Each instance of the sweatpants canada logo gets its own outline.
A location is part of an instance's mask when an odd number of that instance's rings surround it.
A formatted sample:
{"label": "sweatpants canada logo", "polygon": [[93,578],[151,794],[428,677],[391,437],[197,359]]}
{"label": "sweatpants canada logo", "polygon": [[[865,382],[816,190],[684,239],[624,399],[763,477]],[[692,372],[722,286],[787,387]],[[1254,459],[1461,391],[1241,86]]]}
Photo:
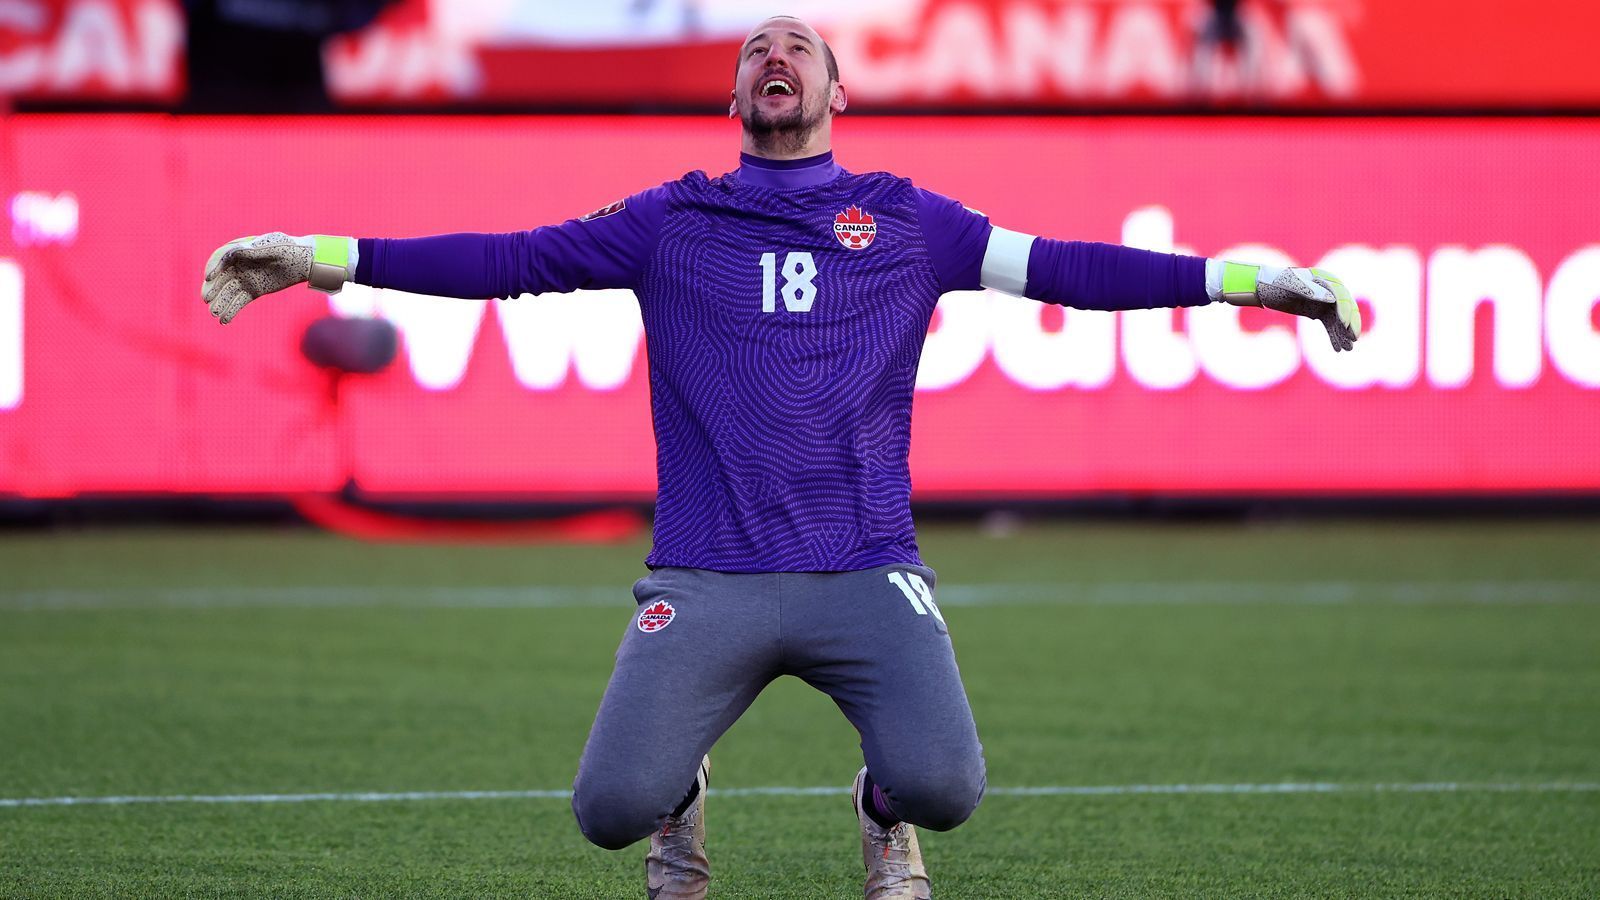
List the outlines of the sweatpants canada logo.
{"label": "sweatpants canada logo", "polygon": [[874,218],[859,207],[853,205],[837,215],[833,226],[835,235],[841,244],[848,249],[855,250],[864,249],[870,245],[876,236],[877,228]]}
{"label": "sweatpants canada logo", "polygon": [[637,627],[641,632],[654,633],[664,628],[672,622],[675,617],[675,608],[665,600],[658,600],[640,613],[637,620]]}

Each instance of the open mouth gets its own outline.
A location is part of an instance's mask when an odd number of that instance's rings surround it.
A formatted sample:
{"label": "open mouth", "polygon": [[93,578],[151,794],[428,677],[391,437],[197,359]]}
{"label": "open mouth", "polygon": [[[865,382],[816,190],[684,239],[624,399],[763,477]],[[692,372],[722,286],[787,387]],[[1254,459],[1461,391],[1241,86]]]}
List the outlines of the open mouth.
{"label": "open mouth", "polygon": [[764,80],[760,85],[757,92],[758,97],[783,96],[794,96],[796,92],[794,84],[786,78],[779,76],[773,76]]}

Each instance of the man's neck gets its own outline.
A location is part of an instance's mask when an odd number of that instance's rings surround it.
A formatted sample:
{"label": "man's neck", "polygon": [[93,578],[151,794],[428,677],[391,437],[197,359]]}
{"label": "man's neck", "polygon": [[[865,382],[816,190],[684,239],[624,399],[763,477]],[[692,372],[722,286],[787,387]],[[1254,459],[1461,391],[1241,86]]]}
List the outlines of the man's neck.
{"label": "man's neck", "polygon": [[776,160],[789,160],[809,158],[831,152],[831,129],[823,125],[797,143],[789,135],[772,135],[766,142],[759,142],[748,130],[742,133],[741,152],[758,158]]}
{"label": "man's neck", "polygon": [[842,171],[834,161],[831,152],[825,152],[817,156],[793,160],[758,157],[747,154],[741,154],[739,167],[734,175],[740,182],[758,187],[780,190],[805,188],[827,183],[838,177]]}

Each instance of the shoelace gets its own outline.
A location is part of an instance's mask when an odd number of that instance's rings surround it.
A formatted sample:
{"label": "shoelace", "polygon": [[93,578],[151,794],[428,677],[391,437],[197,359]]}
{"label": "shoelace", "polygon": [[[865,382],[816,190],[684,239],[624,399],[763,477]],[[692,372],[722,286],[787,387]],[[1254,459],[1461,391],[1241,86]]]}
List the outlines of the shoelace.
{"label": "shoelace", "polygon": [[903,859],[891,861],[891,853],[898,852],[902,854],[909,852],[909,831],[903,823],[887,830],[874,826],[868,830],[873,843],[882,847],[881,858],[890,866],[882,870],[884,874],[892,878],[897,882],[905,882],[911,878],[910,864]]}
{"label": "shoelace", "polygon": [[693,842],[692,831],[687,834],[682,833],[692,825],[692,814],[687,813],[683,818],[669,816],[663,826],[661,834],[662,851],[661,855],[663,864],[680,870],[691,859],[693,852]]}

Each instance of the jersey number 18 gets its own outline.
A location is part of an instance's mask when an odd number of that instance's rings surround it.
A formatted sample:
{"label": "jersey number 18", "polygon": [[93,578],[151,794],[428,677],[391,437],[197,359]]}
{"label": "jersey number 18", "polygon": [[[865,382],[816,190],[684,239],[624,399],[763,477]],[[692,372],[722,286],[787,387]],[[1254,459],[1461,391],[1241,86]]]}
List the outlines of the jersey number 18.
{"label": "jersey number 18", "polygon": [[782,293],[785,309],[791,312],[806,312],[810,310],[816,297],[817,289],[813,282],[817,271],[811,252],[795,251],[786,254],[781,269],[776,265],[776,255],[771,252],[761,254],[760,265],[763,274],[762,289],[762,311],[771,313],[776,311],[777,277],[780,273],[783,277]]}

